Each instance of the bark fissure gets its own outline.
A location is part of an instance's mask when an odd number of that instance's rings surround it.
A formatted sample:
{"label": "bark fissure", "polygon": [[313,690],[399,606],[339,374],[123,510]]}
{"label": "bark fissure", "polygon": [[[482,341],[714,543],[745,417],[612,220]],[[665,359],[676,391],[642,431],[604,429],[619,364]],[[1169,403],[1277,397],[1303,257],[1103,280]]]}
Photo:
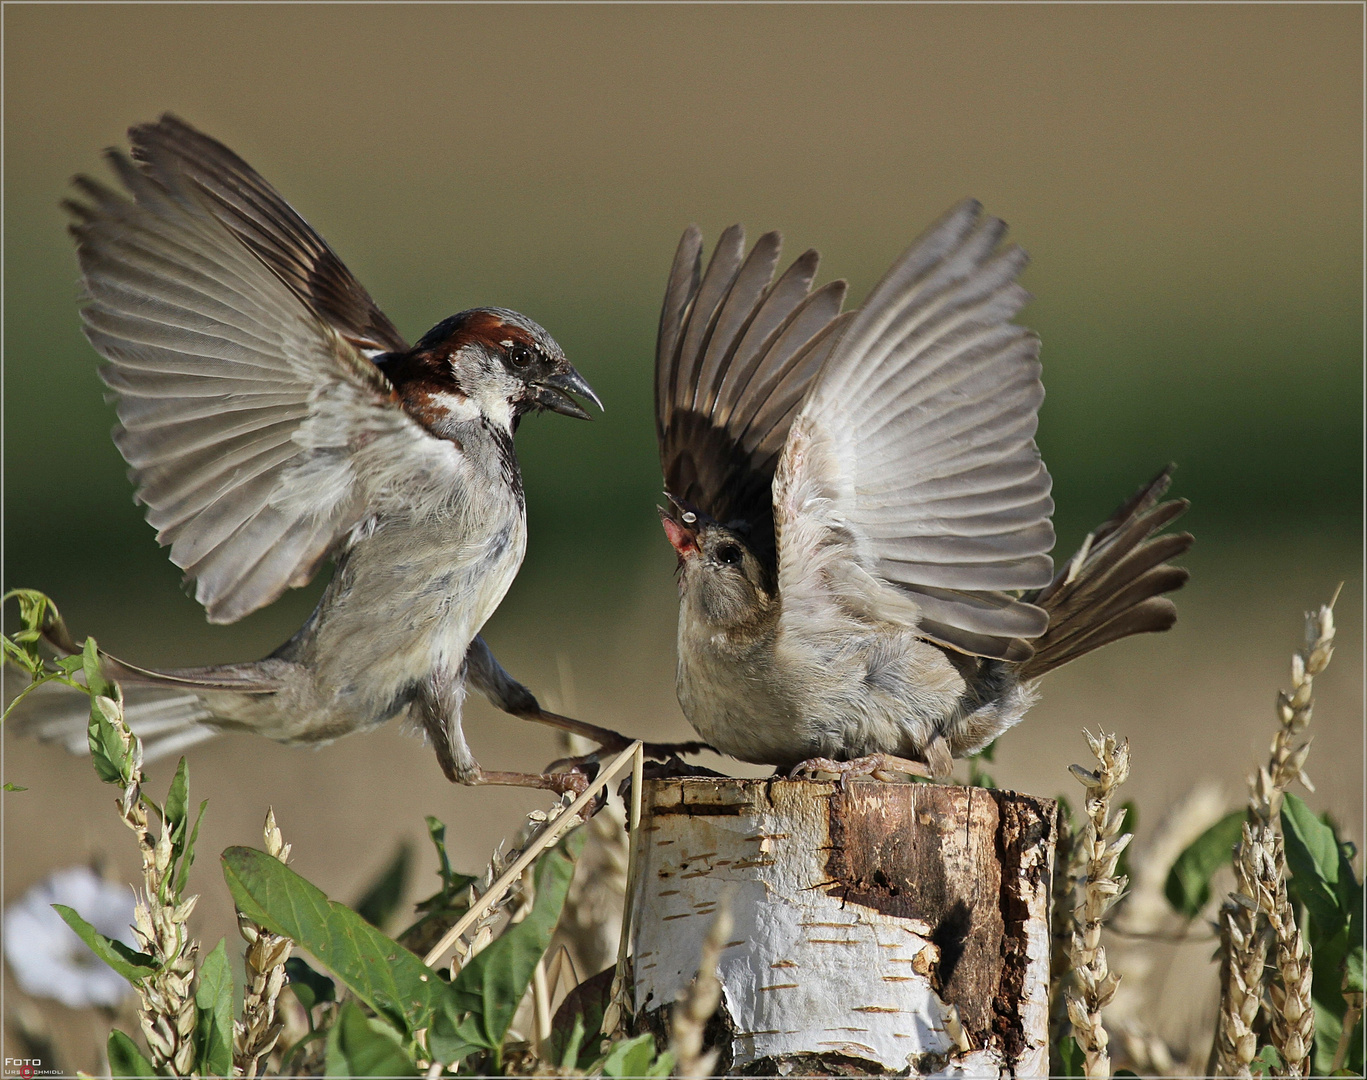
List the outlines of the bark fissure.
{"label": "bark fissure", "polygon": [[726,1017],[715,1031],[726,1074],[927,1075],[986,1070],[1004,1075],[1042,1071],[1047,1038],[1042,1012],[1031,1008],[1033,982],[1041,982],[1047,1007],[1048,881],[1053,803],[1007,792],[928,785],[771,780],[675,779],[650,782],[646,787],[637,911],[637,1005],[643,1014],[662,1013],[691,973],[708,914],[726,894],[738,926],[719,963]]}

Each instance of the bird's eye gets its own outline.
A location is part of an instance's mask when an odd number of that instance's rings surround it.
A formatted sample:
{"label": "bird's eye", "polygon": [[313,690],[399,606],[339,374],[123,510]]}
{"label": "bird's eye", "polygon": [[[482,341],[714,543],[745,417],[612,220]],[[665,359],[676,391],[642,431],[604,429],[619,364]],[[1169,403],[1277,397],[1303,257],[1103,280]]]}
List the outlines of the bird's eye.
{"label": "bird's eye", "polygon": [[514,368],[520,369],[529,366],[535,358],[536,352],[528,346],[519,344],[512,347],[508,354],[510,362]]}
{"label": "bird's eye", "polygon": [[731,543],[724,543],[716,549],[716,558],[725,565],[732,566],[739,565],[742,560],[742,553],[738,545]]}

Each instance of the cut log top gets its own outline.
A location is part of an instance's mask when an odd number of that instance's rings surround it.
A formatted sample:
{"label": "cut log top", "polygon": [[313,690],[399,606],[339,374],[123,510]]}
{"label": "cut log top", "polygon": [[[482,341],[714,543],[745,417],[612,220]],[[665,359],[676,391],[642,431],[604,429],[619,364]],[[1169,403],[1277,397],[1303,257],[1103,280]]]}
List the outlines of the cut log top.
{"label": "cut log top", "polygon": [[645,784],[634,904],[634,990],[637,1012],[648,1017],[671,1003],[696,972],[701,941],[719,904],[728,902],[736,928],[719,964],[724,997],[715,1028],[722,1068],[731,1074],[930,1075],[956,1076],[1045,1075],[1047,1066],[1049,891],[1057,812],[1054,801],[999,790],[860,781],[843,789],[829,782],[690,778],[649,781]]}

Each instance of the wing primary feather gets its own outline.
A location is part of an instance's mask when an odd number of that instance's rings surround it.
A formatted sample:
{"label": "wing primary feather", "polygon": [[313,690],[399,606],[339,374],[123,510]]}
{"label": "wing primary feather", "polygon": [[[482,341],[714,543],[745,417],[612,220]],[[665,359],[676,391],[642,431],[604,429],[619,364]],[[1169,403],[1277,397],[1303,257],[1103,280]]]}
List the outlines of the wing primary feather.
{"label": "wing primary feather", "polygon": [[725,230],[719,238],[700,283],[689,312],[673,374],[670,396],[677,409],[691,409],[703,356],[714,327],[719,310],[741,267],[745,241],[743,227],[733,224]]}
{"label": "wing primary feather", "polygon": [[657,437],[662,440],[673,411],[672,391],[681,335],[690,305],[698,289],[701,273],[702,236],[698,227],[690,223],[680,240],[669,275],[657,338],[655,386]]}
{"label": "wing primary feather", "polygon": [[759,238],[746,257],[718,310],[717,318],[699,367],[693,389],[692,409],[710,414],[716,402],[719,388],[743,334],[760,305],[773,277],[781,249],[781,234],[770,231]]}

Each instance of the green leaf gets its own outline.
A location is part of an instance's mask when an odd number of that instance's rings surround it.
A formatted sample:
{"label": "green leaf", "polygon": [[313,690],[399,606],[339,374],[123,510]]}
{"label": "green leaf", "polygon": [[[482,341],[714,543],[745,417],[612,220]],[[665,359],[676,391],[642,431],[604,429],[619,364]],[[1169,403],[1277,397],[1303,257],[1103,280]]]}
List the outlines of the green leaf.
{"label": "green leaf", "polygon": [[602,1075],[613,1078],[634,1078],[654,1075],[651,1068],[657,1064],[657,1050],[654,1035],[649,1033],[631,1039],[616,1042],[604,1059],[602,1065]]}
{"label": "green leaf", "polygon": [[369,923],[378,928],[383,928],[401,904],[407,881],[411,860],[411,852],[407,844],[401,844],[388,864],[368,887],[352,908]]}
{"label": "green leaf", "polygon": [[[1128,800],[1121,804],[1123,830],[1132,834],[1137,833],[1139,817],[1138,804],[1133,800]],[[1130,862],[1130,855],[1133,848],[1132,843],[1123,850],[1116,864],[1116,874],[1133,880],[1133,873]]]}
{"label": "green leaf", "polygon": [[173,858],[178,856],[183,845],[187,826],[188,806],[188,769],[186,758],[182,755],[163,807],[164,817],[163,825],[170,829],[173,848]]}
{"label": "green leaf", "polygon": [[1066,1078],[1077,1078],[1085,1076],[1085,1055],[1075,1038],[1071,1035],[1063,1038],[1058,1045],[1058,1054],[1061,1067],[1058,1076]]}
{"label": "green leaf", "polygon": [[427,815],[425,819],[432,842],[436,850],[439,860],[439,867],[438,872],[442,880],[444,891],[451,891],[453,874],[445,843],[446,828],[443,822],[431,815]]}
{"label": "green leaf", "polygon": [[73,909],[65,905],[53,904],[52,906],[77,935],[88,945],[98,958],[105,962],[110,968],[136,986],[146,977],[158,969],[152,957],[132,949],[123,943],[105,936],[88,923]]}
{"label": "green leaf", "polygon": [[336,1022],[328,1034],[325,1073],[327,1077],[351,1078],[360,1077],[416,1077],[420,1074],[413,1059],[402,1048],[400,1037],[390,1026],[379,1020],[368,1018],[354,1001],[348,1001],[342,1006]]}
{"label": "green leaf", "polygon": [[194,860],[194,851],[201,825],[207,806],[208,800],[203,800],[200,805],[195,822],[188,838],[184,842],[178,867],[175,876],[174,888],[177,896],[182,894],[188,882],[189,873]]}
{"label": "green leaf", "polygon": [[1288,792],[1284,797],[1281,814],[1287,864],[1292,876],[1288,883],[1288,892],[1307,908],[1318,932],[1326,936],[1334,934],[1344,923],[1347,913],[1340,910],[1338,891],[1341,852],[1332,828],[1316,816],[1302,800]]}
{"label": "green leaf", "polygon": [[27,787],[17,785],[11,782],[6,782],[3,786],[3,790],[6,792],[19,792],[28,791]]}
{"label": "green leaf", "polygon": [[105,697],[92,697],[88,730],[88,741],[95,770],[103,782],[125,785],[131,775],[132,746],[126,746],[110,714],[112,699]]}
{"label": "green leaf", "polygon": [[1346,990],[1359,994],[1364,993],[1364,951],[1360,942],[1346,954],[1345,960]]}
{"label": "green leaf", "polygon": [[310,1012],[315,1005],[336,1000],[336,989],[332,980],[311,968],[301,957],[291,957],[286,962],[285,967],[288,983],[303,1008]]}
{"label": "green leaf", "polygon": [[555,1055],[559,1061],[559,1067],[562,1073],[568,1075],[576,1068],[585,1035],[585,1028],[582,1015],[576,1013],[573,1018],[573,1025],[565,1034],[559,1046],[555,1048],[559,1052]]}
{"label": "green leaf", "polygon": [[603,1016],[611,1000],[611,989],[616,970],[614,965],[583,981],[568,994],[553,1018],[550,1042],[550,1056],[561,1063],[562,1069],[587,1068],[600,1057],[599,1045]]}
{"label": "green leaf", "polygon": [[1059,809],[1060,830],[1070,836],[1075,833],[1075,821],[1071,804],[1065,795],[1060,794],[1054,797]]}
{"label": "green leaf", "polygon": [[111,1074],[115,1078],[128,1078],[128,1080],[142,1080],[158,1076],[150,1063],[142,1054],[131,1038],[118,1029],[114,1029],[110,1033],[107,1045],[107,1053]]}
{"label": "green leaf", "polygon": [[290,938],[313,955],[366,1004],[410,1037],[418,1028],[427,1027],[448,993],[446,984],[417,957],[373,927],[345,905],[330,901],[321,891],[272,856],[246,847],[229,847],[221,856],[225,878],[239,912],[273,932]]}
{"label": "green leaf", "polygon": [[105,679],[102,672],[98,647],[93,637],[89,637],[85,640],[82,652],[82,668],[85,675],[87,688],[92,697],[98,696],[115,697],[116,691],[115,685]]}
{"label": "green leaf", "polygon": [[233,1056],[233,1019],[235,988],[224,942],[222,938],[201,964],[195,996],[197,1019],[195,1037],[200,1075],[227,1077],[232,1076]]}
{"label": "green leaf", "polygon": [[478,1018],[485,1048],[496,1050],[500,1048],[514,1014],[531,981],[536,964],[549,947],[574,871],[574,863],[585,841],[585,830],[577,828],[555,847],[545,852],[536,862],[534,874],[535,899],[531,910],[522,921],[510,927],[469,962],[451,984],[452,1001],[459,1012]]}
{"label": "green leaf", "polygon": [[1262,1047],[1258,1054],[1249,1065],[1251,1072],[1256,1075],[1280,1074],[1283,1069],[1282,1062],[1275,1048],[1270,1044]]}
{"label": "green leaf", "polygon": [[1165,884],[1165,896],[1175,911],[1188,919],[1197,917],[1210,898],[1212,878],[1217,870],[1232,863],[1232,848],[1241,840],[1245,811],[1232,811],[1211,826],[1179,855],[1171,868]]}
{"label": "green leaf", "polygon": [[490,1052],[496,1048],[490,1047],[477,1014],[460,1015],[450,1004],[435,1016],[427,1032],[427,1044],[434,1060],[449,1066],[460,1062],[471,1055]]}

